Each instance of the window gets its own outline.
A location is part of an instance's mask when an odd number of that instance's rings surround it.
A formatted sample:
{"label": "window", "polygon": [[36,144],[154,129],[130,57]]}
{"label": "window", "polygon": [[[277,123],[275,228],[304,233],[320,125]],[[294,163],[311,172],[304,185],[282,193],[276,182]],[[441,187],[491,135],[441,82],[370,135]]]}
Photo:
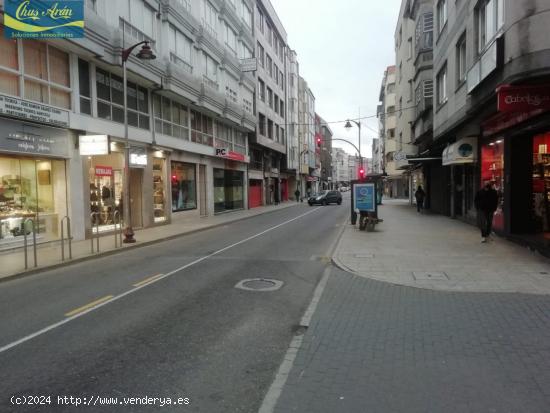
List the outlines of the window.
{"label": "window", "polygon": [[264,114],[259,113],[259,123],[258,121],[259,134],[263,136],[266,136],[266,118]]}
{"label": "window", "polygon": [[237,36],[236,34],[230,26],[226,23],[226,44],[236,55],[237,47]]}
{"label": "window", "polygon": [[[34,40],[25,39],[25,41],[6,39],[3,32],[3,27],[0,27],[0,92],[15,96],[22,96],[27,99],[67,109],[71,108],[70,62],[68,54],[45,43]],[[20,90],[20,81],[23,77],[23,90]],[[22,43],[23,54],[19,54],[19,47]]]}
{"label": "window", "polygon": [[437,13],[438,33],[441,33],[447,21],[447,0],[439,0],[437,4],[437,10],[436,8]]}
{"label": "window", "polygon": [[279,81],[278,83],[279,69],[278,67],[275,63],[273,66],[273,77],[275,81],[275,82],[278,86]]}
{"label": "window", "polygon": [[80,112],[86,114],[91,115],[91,108],[90,77],[90,73],[89,66],[88,62],[81,59],[78,60],[79,78],[79,84],[80,106]]}
{"label": "window", "polygon": [[119,25],[120,29],[124,30],[126,34],[134,38],[139,41],[149,41],[154,44],[155,35],[154,34],[154,22],[156,19],[156,12],[151,8],[142,0],[130,1],[124,4],[124,18],[120,17],[119,20]]}
{"label": "window", "polygon": [[189,111],[186,106],[156,94],[152,95],[155,121],[155,132],[181,139],[189,140]]}
{"label": "window", "polygon": [[273,135],[273,122],[272,120],[268,120],[267,125],[267,137],[272,140],[273,140],[274,136]]}
{"label": "window", "polygon": [[280,104],[280,116],[283,117],[284,117],[284,103],[281,99]]}
{"label": "window", "polygon": [[196,196],[196,166],[193,164],[171,161],[171,180],[172,202],[172,212],[194,209],[197,209]]}
{"label": "window", "polygon": [[260,65],[263,67],[265,67],[265,55],[263,46],[258,42],[257,45],[257,49],[258,57],[257,55]]}
{"label": "window", "polygon": [[267,71],[272,78],[273,75],[272,58],[268,55],[270,54],[266,54],[266,59]]}
{"label": "window", "polygon": [[477,10],[478,25],[477,29],[478,35],[478,46],[479,52],[482,52],[486,46],[490,44],[504,24],[504,0],[482,0]]}
{"label": "window", "polygon": [[241,0],[241,13],[242,11],[241,17],[242,19],[248,27],[248,28],[252,28],[252,13],[250,9],[244,1],[245,0]]}
{"label": "window", "polygon": [[413,55],[413,49],[412,38],[409,38],[408,41],[407,47],[408,59],[411,59]]}
{"label": "window", "polygon": [[258,79],[258,91],[259,97],[261,101],[265,102],[265,83],[260,79]]}
{"label": "window", "polygon": [[207,31],[212,37],[217,38],[217,12],[213,5],[207,0],[204,0],[203,5],[203,12],[202,21],[203,25]]}
{"label": "window", "polygon": [[268,104],[271,109],[273,109],[273,93],[272,91],[268,86],[267,91]]}
{"label": "window", "polygon": [[[124,123],[124,108],[123,79],[120,77],[98,68],[97,67],[96,72],[97,104],[98,117],[120,123]],[[127,82],[128,124],[137,127],[144,129],[149,129],[149,115],[148,90],[131,82]]]}
{"label": "window", "polygon": [[204,78],[207,85],[215,89],[218,89],[217,76],[217,69],[218,65],[216,61],[210,57],[207,53],[203,52],[203,58]]}
{"label": "window", "polygon": [[251,49],[245,44],[241,41],[239,41],[239,58],[242,59],[247,59],[252,57],[253,55],[253,53]]}
{"label": "window", "polygon": [[274,101],[273,108],[277,114],[279,107],[279,98],[275,93],[274,95]]}
{"label": "window", "polygon": [[447,68],[446,63],[438,73],[436,78],[437,96],[437,103],[440,105],[444,104],[447,100]]}
{"label": "window", "polygon": [[258,7],[257,12],[258,10],[257,22],[257,26],[261,33],[263,34],[264,32],[264,21],[265,19],[263,14],[261,10]]}
{"label": "window", "polygon": [[282,71],[280,71],[279,74],[279,84],[282,90],[284,90],[284,76]]}
{"label": "window", "polygon": [[270,24],[268,22],[267,24],[267,36],[268,42],[272,47],[273,43],[273,31]]}
{"label": "window", "polygon": [[192,71],[192,63],[191,59],[192,53],[192,41],[186,36],[172,25],[170,25],[169,32],[169,39],[170,61],[178,65],[186,70],[190,72]]}
{"label": "window", "polygon": [[461,37],[456,46],[456,67],[457,85],[462,84],[466,79],[466,32]]}
{"label": "window", "polygon": [[209,146],[213,146],[214,143],[213,138],[213,122],[212,118],[195,110],[190,110],[191,124],[191,142],[197,143]]}

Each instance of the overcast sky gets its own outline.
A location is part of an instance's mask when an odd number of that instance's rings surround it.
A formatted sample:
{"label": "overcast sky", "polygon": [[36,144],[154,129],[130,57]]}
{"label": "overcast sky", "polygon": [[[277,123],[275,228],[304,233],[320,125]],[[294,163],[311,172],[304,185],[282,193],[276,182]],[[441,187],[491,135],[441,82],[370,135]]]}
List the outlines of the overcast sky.
{"label": "overcast sky", "polygon": [[[401,0],[372,1],[367,0],[270,0],[287,32],[289,46],[297,52],[301,76],[305,78],[316,99],[315,104],[316,112],[328,122],[351,118],[358,118],[360,112],[362,117],[371,115],[375,117],[362,120],[362,155],[369,157],[371,153],[372,138],[377,136],[378,123],[375,116],[383,73],[386,67],[394,64],[394,33]],[[348,132],[344,127],[344,123],[330,125],[335,137],[346,139],[356,144],[358,140],[357,126]],[[352,147],[342,142],[334,142],[333,146],[343,148],[349,153],[355,152]]]}

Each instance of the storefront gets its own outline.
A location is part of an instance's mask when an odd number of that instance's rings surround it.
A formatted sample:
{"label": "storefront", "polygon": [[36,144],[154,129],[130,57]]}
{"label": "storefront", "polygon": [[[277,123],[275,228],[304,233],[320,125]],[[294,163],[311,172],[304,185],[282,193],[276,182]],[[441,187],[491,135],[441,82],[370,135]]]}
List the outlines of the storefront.
{"label": "storefront", "polygon": [[171,183],[172,205],[172,212],[187,211],[197,209],[197,187],[196,164],[177,161],[171,161]]}
{"label": "storefront", "polygon": [[25,234],[31,236],[34,226],[37,242],[46,242],[59,239],[60,231],[60,223],[64,216],[68,215],[67,190],[67,160],[69,156],[69,135],[67,130],[35,125],[0,118],[0,249],[21,246]]}
{"label": "storefront", "polygon": [[253,179],[249,179],[249,208],[254,208],[262,206],[262,194],[263,180]]}
{"label": "storefront", "polygon": [[153,223],[162,223],[167,221],[167,210],[166,187],[166,175],[167,177],[166,165],[167,161],[163,151],[156,151],[153,153],[152,164],[153,190]]}
{"label": "storefront", "polygon": [[213,168],[214,184],[214,212],[219,213],[242,209],[244,208],[244,172],[239,170]]}

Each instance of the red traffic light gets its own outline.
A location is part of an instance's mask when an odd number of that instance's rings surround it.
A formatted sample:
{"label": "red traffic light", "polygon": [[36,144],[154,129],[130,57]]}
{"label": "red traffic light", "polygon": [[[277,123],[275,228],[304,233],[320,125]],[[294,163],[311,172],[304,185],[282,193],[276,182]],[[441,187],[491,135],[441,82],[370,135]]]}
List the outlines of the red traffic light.
{"label": "red traffic light", "polygon": [[316,142],[318,147],[321,147],[321,138],[319,137],[318,136]]}
{"label": "red traffic light", "polygon": [[359,171],[359,178],[362,179],[365,177],[365,170],[362,168],[360,168]]}

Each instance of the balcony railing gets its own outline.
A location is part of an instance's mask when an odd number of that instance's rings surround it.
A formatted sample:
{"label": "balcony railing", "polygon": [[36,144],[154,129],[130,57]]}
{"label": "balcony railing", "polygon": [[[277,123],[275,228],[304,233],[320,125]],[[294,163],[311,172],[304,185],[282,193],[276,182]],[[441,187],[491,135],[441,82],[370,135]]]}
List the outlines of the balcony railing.
{"label": "balcony railing", "polygon": [[194,72],[193,71],[193,67],[188,63],[179,57],[175,54],[171,52],[170,55],[170,61],[190,73]]}
{"label": "balcony railing", "polygon": [[126,35],[130,36],[139,41],[148,41],[152,49],[154,49],[156,41],[121,17],[119,17],[119,28],[124,31]]}
{"label": "balcony railing", "polygon": [[217,81],[210,79],[207,75],[203,75],[203,80],[204,84],[211,88],[215,90],[219,90],[219,84]]}

